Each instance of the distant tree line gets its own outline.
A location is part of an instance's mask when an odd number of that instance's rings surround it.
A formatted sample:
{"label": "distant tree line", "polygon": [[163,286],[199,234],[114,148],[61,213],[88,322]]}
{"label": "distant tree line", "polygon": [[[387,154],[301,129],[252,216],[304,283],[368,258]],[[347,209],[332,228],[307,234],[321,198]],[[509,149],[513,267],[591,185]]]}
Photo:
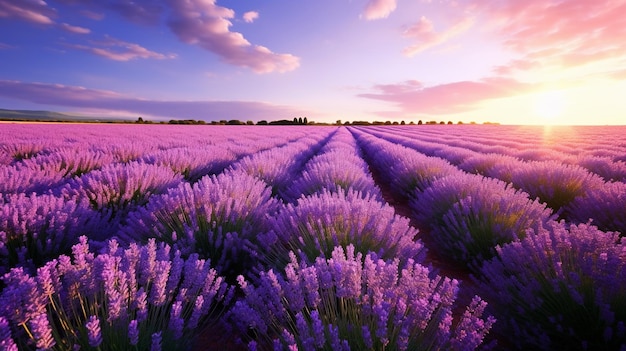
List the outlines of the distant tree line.
{"label": "distant tree line", "polygon": [[[427,121],[418,120],[417,122],[411,121],[407,123],[403,120],[398,122],[389,120],[385,121],[346,121],[338,120],[334,123],[318,122],[308,121],[307,117],[294,117],[293,120],[282,119],[273,121],[261,120],[256,122],[249,120],[245,122],[237,119],[213,121],[207,122],[203,120],[195,120],[191,119],[179,120],[172,119],[167,122],[158,122],[161,124],[173,124],[196,125],[330,125],[339,126],[343,125],[364,126],[372,125],[376,126],[387,125],[452,125],[456,123],[449,121],[437,121],[433,120]],[[140,124],[152,124],[153,122],[140,117],[133,123]],[[498,125],[500,123],[488,122],[482,124]],[[456,124],[460,125],[465,124],[463,121],[458,121]],[[474,125],[478,123],[472,121],[468,123]]]}

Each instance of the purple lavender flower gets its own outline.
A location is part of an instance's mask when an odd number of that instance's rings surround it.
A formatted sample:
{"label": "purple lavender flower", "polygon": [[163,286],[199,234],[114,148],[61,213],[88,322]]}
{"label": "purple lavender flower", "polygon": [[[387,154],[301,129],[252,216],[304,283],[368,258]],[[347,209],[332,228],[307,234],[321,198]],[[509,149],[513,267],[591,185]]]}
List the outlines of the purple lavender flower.
{"label": "purple lavender flower", "polygon": [[161,351],[162,347],[162,339],[161,332],[155,332],[157,333],[153,333],[151,339],[151,346],[150,351]]}
{"label": "purple lavender flower", "polygon": [[415,239],[417,231],[409,225],[408,219],[396,215],[392,207],[368,196],[364,198],[362,194],[351,191],[345,193],[341,190],[336,193],[325,192],[300,199],[296,205],[288,204],[281,210],[277,216],[269,220],[273,232],[277,238],[277,242],[260,243],[267,253],[264,259],[270,264],[285,264],[289,259],[286,254],[290,251],[302,252],[311,263],[321,254],[329,258],[335,246],[340,245],[346,247],[350,244],[354,245],[358,251],[365,253],[372,251],[383,257],[390,258],[398,256],[404,259],[414,258],[420,261],[424,258],[425,251],[419,239]]}
{"label": "purple lavender flower", "polygon": [[625,347],[623,334],[613,333],[626,318],[622,303],[626,289],[626,261],[624,257],[625,248],[617,233],[605,233],[592,226],[582,224],[577,226],[553,222],[538,227],[520,241],[497,247],[498,257],[483,264],[478,278],[482,294],[492,301],[501,333],[506,333],[521,347],[537,348],[549,350],[557,348],[576,349],[619,349]]}
{"label": "purple lavender flower", "polygon": [[566,212],[569,213],[571,218],[579,223],[586,223],[591,220],[592,224],[605,231],[616,231],[621,232],[622,236],[626,235],[626,183],[618,182],[608,182],[601,188],[594,191],[587,192],[584,196],[580,196],[574,199],[567,207]]}
{"label": "purple lavender flower", "polygon": [[233,151],[228,149],[228,145],[219,146],[217,145],[207,145],[200,147],[178,147],[155,151],[142,157],[146,163],[169,167],[174,171],[183,175],[186,180],[192,183],[209,174],[217,174],[236,160],[237,155]]}
{"label": "purple lavender flower", "polygon": [[126,241],[145,241],[151,238],[166,242],[181,252],[182,256],[186,257],[193,253],[199,254],[203,257],[210,257],[215,266],[223,273],[238,274],[252,263],[247,260],[250,241],[254,236],[265,228],[265,216],[274,212],[278,204],[271,196],[271,191],[266,184],[258,179],[241,172],[226,172],[217,176],[205,177],[192,186],[185,182],[161,196],[152,197],[146,207],[130,214],[125,227],[121,229],[119,236]]}
{"label": "purple lavender flower", "polygon": [[[562,212],[577,196],[583,196],[589,193],[596,191],[604,186],[604,181],[599,177],[578,166],[565,165],[556,161],[547,161],[543,162],[533,162],[525,163],[512,171],[512,183],[515,187],[528,193],[533,197],[537,197],[543,202],[556,211]],[[567,218],[568,214],[564,213],[562,218]]]}
{"label": "purple lavender flower", "polygon": [[0,349],[8,351],[18,351],[17,345],[11,336],[11,331],[9,323],[5,317],[0,316]]}
{"label": "purple lavender flower", "polygon": [[130,321],[128,328],[128,334],[130,345],[136,346],[137,345],[139,341],[139,337],[138,322],[136,319],[134,319]]}
{"label": "purple lavender flower", "polygon": [[28,324],[36,344],[37,350],[47,350],[52,348],[56,343],[53,337],[52,332],[53,332],[50,323],[46,314],[45,313],[41,313],[36,315],[31,319],[29,320]]}
{"label": "purple lavender flower", "polygon": [[95,210],[111,210],[114,214],[120,211],[124,212],[133,206],[140,206],[145,204],[153,194],[165,193],[167,189],[177,186],[183,178],[178,174],[174,173],[170,168],[136,162],[127,163],[114,163],[88,173],[78,178],[75,178],[58,192],[69,198],[76,196],[80,199],[86,199]]}
{"label": "purple lavender flower", "polygon": [[100,326],[100,322],[97,316],[93,315],[89,317],[89,318],[85,326],[87,333],[90,347],[99,347],[102,342],[102,338]]}
{"label": "purple lavender flower", "polygon": [[[297,344],[299,348],[307,348],[360,349],[373,344],[374,348],[413,349],[426,344],[437,348],[454,349],[450,332],[450,318],[458,289],[458,282],[433,275],[427,268],[408,260],[405,267],[401,270],[399,260],[385,261],[372,254],[364,255],[356,252],[352,245],[346,248],[336,247],[329,259],[319,258],[313,264],[291,261],[286,268],[284,277],[271,271],[260,273],[254,285],[240,277],[240,282],[245,296],[233,306],[227,317],[243,332],[252,328],[259,337],[257,341],[274,342],[276,347],[289,347]],[[488,332],[493,322],[492,318],[482,319],[484,301],[476,300],[477,307],[472,307],[466,321],[462,325],[465,331],[472,334],[473,350]],[[302,302],[307,292],[301,282],[303,270],[315,269],[319,280],[318,289],[319,298],[314,305]],[[286,329],[296,342],[286,337],[275,339],[274,335],[284,335]],[[375,326],[374,333],[364,332],[363,326]],[[330,283],[320,282],[326,274],[330,276]],[[293,303],[294,299],[301,302]],[[444,333],[439,332],[444,327]]]}
{"label": "purple lavender flower", "polygon": [[26,266],[32,273],[35,267],[43,265],[47,261],[62,254],[69,253],[71,246],[77,243],[80,235],[96,233],[99,225],[98,214],[88,208],[86,204],[73,199],[64,199],[49,195],[9,195],[4,201],[0,199],[0,265],[0,274],[6,273],[2,270],[18,266]]}
{"label": "purple lavender flower", "polygon": [[[194,327],[202,327],[219,316],[229,304],[233,294],[232,290],[210,265],[208,261],[191,258],[192,264],[181,262],[184,269],[170,276],[172,262],[180,259],[179,255],[171,252],[168,246],[152,242],[144,246],[135,245],[123,250],[115,241],[110,241],[98,255],[90,254],[87,241],[84,237],[73,247],[74,259],[64,255],[38,269],[38,276],[31,277],[21,268],[15,268],[3,276],[5,286],[0,293],[0,315],[5,317],[9,325],[8,330],[14,330],[16,334],[8,337],[38,344],[42,348],[49,348],[52,344],[123,348],[127,342],[142,350],[151,346],[150,334],[161,334],[164,347],[175,343],[184,348],[194,341],[195,331],[186,326],[189,319],[197,299],[201,301],[194,312]],[[184,281],[189,281],[188,286],[182,287]]]}

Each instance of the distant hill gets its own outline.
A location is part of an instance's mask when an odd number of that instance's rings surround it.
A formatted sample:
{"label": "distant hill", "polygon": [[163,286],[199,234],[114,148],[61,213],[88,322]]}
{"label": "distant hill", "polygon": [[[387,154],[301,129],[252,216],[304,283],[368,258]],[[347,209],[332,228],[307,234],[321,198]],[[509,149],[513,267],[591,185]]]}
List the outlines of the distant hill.
{"label": "distant hill", "polygon": [[16,110],[0,109],[0,120],[19,121],[29,121],[60,122],[115,122],[128,121],[128,119],[118,118],[103,118],[71,115],[49,111],[23,110]]}

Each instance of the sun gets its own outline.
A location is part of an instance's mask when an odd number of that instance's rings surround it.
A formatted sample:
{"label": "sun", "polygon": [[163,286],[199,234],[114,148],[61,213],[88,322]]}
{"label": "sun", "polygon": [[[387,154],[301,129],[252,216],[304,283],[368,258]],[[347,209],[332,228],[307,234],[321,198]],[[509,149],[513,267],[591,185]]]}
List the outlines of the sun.
{"label": "sun", "polygon": [[534,102],[534,111],[535,115],[542,118],[544,122],[548,124],[556,122],[562,116],[566,106],[566,100],[564,91],[547,91],[536,95]]}

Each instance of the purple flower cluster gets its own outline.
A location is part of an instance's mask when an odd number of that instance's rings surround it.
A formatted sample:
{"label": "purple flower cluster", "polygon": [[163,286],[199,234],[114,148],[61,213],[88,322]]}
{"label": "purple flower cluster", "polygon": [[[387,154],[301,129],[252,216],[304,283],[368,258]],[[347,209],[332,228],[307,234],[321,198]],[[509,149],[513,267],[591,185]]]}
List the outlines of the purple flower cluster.
{"label": "purple flower cluster", "polygon": [[13,340],[20,347],[28,348],[49,349],[55,344],[62,349],[70,349],[96,347],[100,345],[134,345],[140,349],[147,349],[156,339],[149,336],[157,333],[161,336],[159,344],[165,349],[187,349],[192,343],[196,328],[216,318],[232,299],[233,291],[210,265],[210,261],[200,259],[195,254],[186,259],[182,259],[179,252],[172,253],[169,246],[157,244],[153,241],[143,247],[132,243],[128,248],[121,248],[116,241],[109,241],[106,250],[97,255],[90,252],[86,237],[81,237],[80,243],[74,246],[72,257],[62,256],[47,263],[37,270],[37,274],[32,276],[20,268],[14,268],[2,278],[6,286],[0,294],[0,326],[2,342],[9,346]]}
{"label": "purple flower cluster", "polygon": [[275,349],[313,350],[320,349],[346,350],[371,349],[406,350],[427,349],[472,350],[479,346],[495,321],[493,317],[482,317],[487,304],[476,296],[455,325],[452,314],[458,291],[458,282],[433,274],[425,267],[409,259],[404,266],[400,266],[399,260],[385,261],[372,254],[364,255],[355,251],[354,246],[348,244],[347,248],[337,247],[327,259],[319,257],[314,263],[298,262],[294,258],[287,266],[283,275],[270,270],[261,274],[255,285],[240,277],[239,282],[245,295],[243,299],[237,301],[229,312],[229,317],[238,328],[245,331],[252,329],[258,337],[252,345],[273,344]]}
{"label": "purple flower cluster", "polygon": [[282,146],[262,151],[246,157],[233,164],[228,168],[231,170],[244,172],[261,179],[272,186],[273,192],[275,194],[289,186],[295,174],[298,174],[300,170],[309,158],[312,157],[327,140],[330,136],[332,130],[317,129],[316,132],[306,137]]}
{"label": "purple flower cluster", "polygon": [[340,189],[337,193],[324,192],[300,198],[296,204],[286,204],[276,216],[269,218],[270,232],[262,236],[261,245],[265,254],[265,261],[271,266],[289,261],[288,253],[292,251],[312,262],[318,257],[329,257],[335,247],[352,245],[361,253],[375,252],[379,257],[389,258],[414,259],[420,262],[424,259],[426,252],[420,240],[416,238],[418,231],[411,227],[407,218],[396,215],[393,207],[379,201],[374,197],[350,190],[346,192]]}
{"label": "purple flower cluster", "polygon": [[103,224],[98,214],[89,208],[87,204],[76,199],[64,199],[49,195],[35,195],[16,194],[7,196],[4,200],[0,199],[0,275],[5,274],[11,267],[21,266],[32,272],[37,267],[62,254],[69,253],[71,246],[77,243],[80,235],[97,236],[99,227]]}
{"label": "purple flower cluster", "polygon": [[363,160],[358,151],[355,139],[346,129],[339,129],[321,149],[318,154],[309,160],[306,164],[303,172],[289,187],[285,192],[282,197],[289,202],[295,202],[299,197],[311,195],[323,191],[336,192],[341,189],[345,191],[352,190],[360,192],[365,196],[372,195],[383,201],[382,196],[369,171],[367,163]]}
{"label": "purple flower cluster", "polygon": [[586,192],[584,196],[580,196],[574,199],[567,207],[566,211],[570,214],[570,218],[581,223],[585,223],[591,220],[592,224],[605,231],[617,231],[626,237],[626,183],[620,182],[607,182],[604,186],[594,191]]}
{"label": "purple flower cluster", "polygon": [[499,322],[497,329],[502,333],[508,333],[519,349],[617,350],[626,348],[626,310],[624,303],[626,296],[626,244],[614,233],[607,233],[585,224],[568,226],[563,223],[552,222],[547,225],[537,227],[523,239],[497,248],[498,256],[484,264],[478,275],[481,294],[491,302]]}
{"label": "purple flower cluster", "polygon": [[236,160],[236,154],[226,147],[211,145],[193,148],[187,147],[182,147],[170,148],[153,152],[142,157],[142,160],[147,163],[170,167],[175,172],[183,175],[187,181],[194,182],[206,175],[219,173],[225,168]]}
{"label": "purple flower cluster", "polygon": [[384,174],[395,196],[402,199],[408,199],[415,190],[422,190],[428,187],[434,181],[439,178],[444,177],[459,170],[448,162],[440,158],[426,156],[401,145],[392,143],[362,132],[359,130],[355,131],[358,142],[370,164]]}
{"label": "purple flower cluster", "polygon": [[167,243],[182,253],[185,257],[195,253],[212,260],[214,267],[224,275],[236,266],[239,270],[251,263],[246,261],[247,255],[251,253],[250,243],[258,234],[267,230],[266,216],[274,213],[278,206],[278,201],[271,197],[271,190],[265,182],[240,171],[227,171],[216,176],[205,176],[193,185],[183,182],[176,188],[170,189],[167,194],[152,196],[147,205],[129,214],[126,225],[118,231],[118,237],[125,242],[145,242],[151,238]]}
{"label": "purple flower cluster", "polygon": [[564,211],[566,206],[570,203],[578,196],[583,196],[588,193],[591,193],[603,187],[605,183],[600,177],[589,172],[582,167],[565,165],[556,161],[545,161],[543,162],[536,162],[522,163],[511,172],[511,183],[517,188],[529,193],[533,198],[537,197],[551,208],[558,212]]}
{"label": "purple flower cluster", "polygon": [[92,171],[80,177],[75,178],[64,187],[59,189],[59,193],[69,198],[76,197],[88,200],[92,207],[97,210],[109,209],[114,212],[125,211],[134,206],[144,205],[152,195],[166,192],[168,188],[176,187],[183,178],[167,167],[153,165],[137,162],[129,163],[116,163],[108,165],[99,170]]}
{"label": "purple flower cluster", "polygon": [[536,200],[531,201],[526,193],[517,191],[502,181],[464,173],[460,173],[437,180],[422,192],[416,192],[410,205],[418,222],[430,229],[437,251],[464,266],[468,264],[472,266],[495,255],[495,246],[523,238],[528,228],[553,220],[552,211]]}

